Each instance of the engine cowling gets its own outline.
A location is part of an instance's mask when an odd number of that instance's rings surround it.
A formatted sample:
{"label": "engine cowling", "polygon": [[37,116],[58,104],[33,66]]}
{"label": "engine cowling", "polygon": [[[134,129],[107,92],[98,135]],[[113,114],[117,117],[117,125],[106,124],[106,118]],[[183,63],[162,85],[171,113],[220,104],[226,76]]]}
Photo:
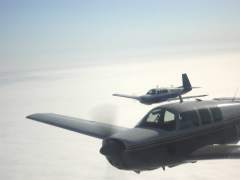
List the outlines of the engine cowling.
{"label": "engine cowling", "polygon": [[125,148],[124,143],[119,140],[108,138],[110,139],[107,139],[103,140],[102,146],[100,150],[100,153],[104,155],[110,163],[111,164],[116,167],[120,169],[126,169],[126,167],[123,159],[123,155]]}

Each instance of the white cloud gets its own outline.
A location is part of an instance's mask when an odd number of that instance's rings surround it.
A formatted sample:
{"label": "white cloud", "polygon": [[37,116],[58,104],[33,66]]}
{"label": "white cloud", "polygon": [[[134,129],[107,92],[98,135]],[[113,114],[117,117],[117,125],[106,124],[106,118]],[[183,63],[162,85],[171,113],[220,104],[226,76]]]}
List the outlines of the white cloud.
{"label": "white cloud", "polygon": [[[193,85],[200,86],[204,88],[192,92],[193,94],[203,92],[209,93],[211,97],[226,96],[232,96],[240,83],[239,60],[240,54],[227,54],[219,56],[214,55],[210,56],[199,56],[190,58],[176,59],[165,61],[157,61],[153,59],[142,63],[121,64],[115,65],[48,71],[41,71],[30,73],[29,77],[37,75],[36,79],[30,78],[26,78],[26,73],[22,79],[20,74],[7,80],[15,82],[0,87],[1,100],[0,105],[0,113],[2,117],[0,124],[0,146],[1,150],[0,159],[0,165],[1,179],[106,179],[142,179],[221,179],[235,180],[240,176],[239,169],[240,161],[236,160],[212,161],[207,161],[194,164],[188,164],[169,169],[164,172],[160,169],[155,171],[148,172],[144,172],[140,175],[130,172],[121,171],[114,168],[108,164],[103,156],[98,152],[102,141],[75,133],[31,121],[24,118],[27,115],[36,112],[54,112],[88,119],[92,118],[91,114],[93,109],[104,104],[111,104],[118,109],[116,123],[125,126],[131,127],[135,125],[146,112],[154,106],[146,106],[134,101],[112,97],[111,94],[115,92],[134,93],[141,94],[156,85],[181,85],[181,72],[187,72]],[[18,78],[18,82],[13,80]]]}

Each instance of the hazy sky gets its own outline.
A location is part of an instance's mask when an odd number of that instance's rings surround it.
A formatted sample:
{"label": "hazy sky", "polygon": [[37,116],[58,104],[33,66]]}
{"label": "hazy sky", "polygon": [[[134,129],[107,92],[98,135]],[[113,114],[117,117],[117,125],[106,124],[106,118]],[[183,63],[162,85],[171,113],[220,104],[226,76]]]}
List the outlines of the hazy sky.
{"label": "hazy sky", "polygon": [[114,0],[87,0],[83,1],[65,0],[40,1],[30,0],[0,0],[0,21],[1,25],[0,34],[0,58],[1,66],[0,70],[17,69],[24,69],[41,67],[72,66],[78,64],[100,64],[108,62],[113,63],[130,61],[157,60],[163,60],[169,56],[196,54],[239,51],[240,45],[240,10],[239,12],[240,2],[237,0],[182,0],[184,1],[172,0],[167,1],[159,0]]}
{"label": "hazy sky", "polygon": [[95,115],[100,111],[112,114],[116,113],[116,119],[115,124],[132,128],[154,106],[146,106],[134,101],[112,97],[111,93],[143,94],[149,89],[158,86],[181,85],[181,73],[187,72],[193,86],[200,86],[204,88],[194,90],[191,94],[207,93],[211,96],[205,98],[228,96],[232,97],[240,86],[240,10],[240,1],[236,0],[171,0],[167,1],[147,0],[101,0],[69,1],[55,0],[50,1],[18,0],[0,0],[0,149],[0,179],[15,180],[27,179],[42,180],[90,179],[95,180],[140,179],[185,180],[217,180],[221,179],[238,180],[240,176],[240,160],[208,161],[184,165],[171,169],[167,168],[166,172],[159,170],[148,172],[138,175],[132,172],[122,171],[112,167],[99,152],[101,141],[96,139],[47,125],[42,124],[25,119],[27,115],[39,112],[51,112],[100,121],[107,120]]}

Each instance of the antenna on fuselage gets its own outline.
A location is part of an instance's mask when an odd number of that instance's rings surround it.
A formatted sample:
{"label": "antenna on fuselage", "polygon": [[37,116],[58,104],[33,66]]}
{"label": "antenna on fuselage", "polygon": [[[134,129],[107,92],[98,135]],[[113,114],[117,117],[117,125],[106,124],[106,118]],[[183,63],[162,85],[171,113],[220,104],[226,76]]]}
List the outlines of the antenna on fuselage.
{"label": "antenna on fuselage", "polygon": [[180,103],[183,103],[183,99],[181,95],[179,95]]}
{"label": "antenna on fuselage", "polygon": [[233,97],[232,101],[234,101],[235,100],[239,90],[239,89],[238,87]]}

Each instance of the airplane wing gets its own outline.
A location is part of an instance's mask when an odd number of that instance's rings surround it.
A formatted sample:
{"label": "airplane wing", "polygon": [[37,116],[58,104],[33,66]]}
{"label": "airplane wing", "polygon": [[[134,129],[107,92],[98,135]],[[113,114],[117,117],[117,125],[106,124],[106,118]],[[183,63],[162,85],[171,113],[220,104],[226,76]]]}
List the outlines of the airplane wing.
{"label": "airplane wing", "polygon": [[206,160],[226,159],[240,159],[240,146],[238,145],[209,145],[195,151],[186,158],[191,161]]}
{"label": "airplane wing", "polygon": [[227,101],[240,101],[240,98],[238,97],[224,97],[220,98],[214,98],[214,100],[219,100],[222,101],[220,100]]}
{"label": "airplane wing", "polygon": [[99,122],[84,120],[82,119],[65,116],[51,113],[36,113],[38,114],[33,114],[26,117],[30,119],[37,121],[55,126],[73,131],[83,134],[102,139],[108,137],[117,132],[127,130],[128,128],[121,127],[113,125],[103,123]]}
{"label": "airplane wing", "polygon": [[121,94],[113,94],[113,96],[116,96],[121,97],[134,99],[139,100],[139,97],[138,96],[134,96]]}
{"label": "airplane wing", "polygon": [[[184,99],[189,99],[194,98],[205,97],[209,95],[196,95],[194,96],[185,96],[181,98]],[[167,100],[169,101],[179,100],[179,97],[175,97],[177,98],[171,98]]]}

